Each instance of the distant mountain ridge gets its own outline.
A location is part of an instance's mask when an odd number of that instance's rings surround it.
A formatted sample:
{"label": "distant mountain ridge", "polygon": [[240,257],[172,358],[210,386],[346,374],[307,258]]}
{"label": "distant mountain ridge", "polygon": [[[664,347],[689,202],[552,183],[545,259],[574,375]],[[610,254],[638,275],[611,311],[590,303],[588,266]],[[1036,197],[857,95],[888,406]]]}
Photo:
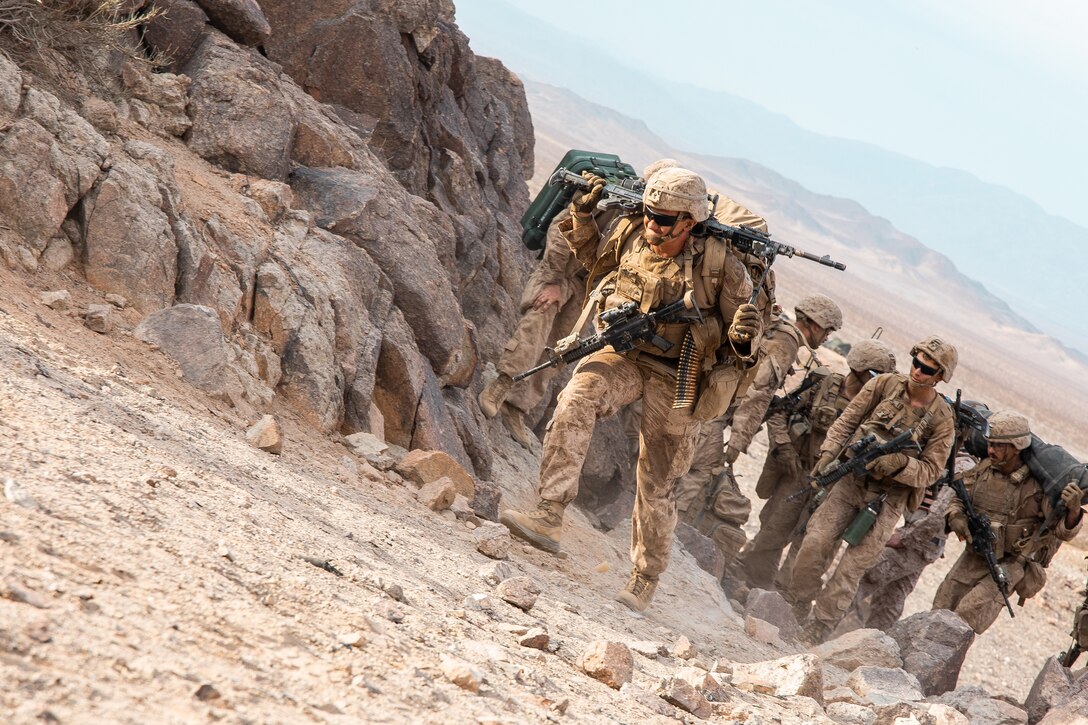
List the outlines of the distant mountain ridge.
{"label": "distant mountain ridge", "polygon": [[[1072,264],[1088,246],[1088,231],[1066,219],[1045,213],[1039,204],[1008,189],[983,182],[965,171],[941,168],[868,144],[824,136],[802,129],[785,116],[738,97],[644,76],[584,41],[501,2],[494,2],[482,13],[473,5],[458,6],[458,20],[477,52],[496,55],[524,78],[559,86],[642,121],[674,147],[717,156],[752,159],[817,192],[854,199],[872,213],[889,219],[896,227],[946,255],[963,272],[982,283],[1035,326],[1088,353],[1088,316],[1058,313],[1088,307],[1088,279],[1082,264]],[[676,112],[687,107],[692,113]]]}

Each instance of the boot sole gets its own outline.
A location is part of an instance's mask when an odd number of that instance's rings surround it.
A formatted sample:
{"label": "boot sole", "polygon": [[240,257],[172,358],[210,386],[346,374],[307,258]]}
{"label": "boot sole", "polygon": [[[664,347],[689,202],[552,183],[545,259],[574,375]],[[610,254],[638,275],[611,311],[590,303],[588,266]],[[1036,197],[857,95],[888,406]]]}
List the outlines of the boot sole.
{"label": "boot sole", "polygon": [[522,527],[519,523],[503,514],[499,520],[513,535],[526,541],[535,547],[549,553],[556,554],[560,553],[560,545],[558,541],[535,533]]}

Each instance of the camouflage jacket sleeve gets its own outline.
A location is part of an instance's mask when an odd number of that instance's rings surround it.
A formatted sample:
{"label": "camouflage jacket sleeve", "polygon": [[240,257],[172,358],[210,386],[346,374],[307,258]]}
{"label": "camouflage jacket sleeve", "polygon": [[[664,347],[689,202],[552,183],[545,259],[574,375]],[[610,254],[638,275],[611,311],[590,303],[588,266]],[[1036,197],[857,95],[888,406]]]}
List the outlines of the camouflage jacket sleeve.
{"label": "camouflage jacket sleeve", "polygon": [[799,345],[791,331],[781,330],[768,339],[752,384],[739,404],[732,421],[729,445],[741,451],[746,451],[752,439],[763,422],[763,418],[774,394],[786,378],[792,365],[796,359]]}
{"label": "camouflage jacket sleeve", "polygon": [[924,489],[934,483],[945,469],[954,441],[955,432],[954,425],[954,416],[950,407],[942,398],[938,398],[936,410],[927,429],[927,434],[922,442],[922,454],[917,458],[909,458],[906,466],[893,477],[894,482],[913,489]]}
{"label": "camouflage jacket sleeve", "polygon": [[[1058,521],[1053,530],[1053,536],[1060,541],[1069,541],[1076,537],[1082,526],[1085,517],[1082,515],[1076,524],[1071,528],[1066,527],[1065,522],[1065,516],[1058,517]],[[1044,509],[1049,513],[1051,508],[1048,499]]]}
{"label": "camouflage jacket sleeve", "polygon": [[766,421],[769,443],[771,449],[787,445],[792,445],[793,441],[789,434],[789,421],[784,411],[778,411],[771,415]]}
{"label": "camouflage jacket sleeve", "polygon": [[753,361],[759,352],[760,340],[754,340],[744,345],[733,344],[725,334],[732,322],[737,309],[743,304],[747,304],[753,289],[752,282],[747,269],[734,255],[728,254],[724,265],[721,290],[719,294],[719,306],[723,327],[723,345],[731,346],[733,354],[746,361]]}
{"label": "camouflage jacket sleeve", "polygon": [[561,284],[568,276],[572,253],[571,248],[565,240],[559,229],[560,224],[570,218],[569,212],[564,210],[557,215],[548,229],[545,250],[538,268],[539,280],[542,285]]}
{"label": "camouflage jacket sleeve", "polygon": [[569,218],[560,222],[558,226],[559,232],[577,259],[585,269],[592,271],[598,258],[598,251],[602,235],[596,219],[591,216],[579,217],[575,218],[573,214]]}

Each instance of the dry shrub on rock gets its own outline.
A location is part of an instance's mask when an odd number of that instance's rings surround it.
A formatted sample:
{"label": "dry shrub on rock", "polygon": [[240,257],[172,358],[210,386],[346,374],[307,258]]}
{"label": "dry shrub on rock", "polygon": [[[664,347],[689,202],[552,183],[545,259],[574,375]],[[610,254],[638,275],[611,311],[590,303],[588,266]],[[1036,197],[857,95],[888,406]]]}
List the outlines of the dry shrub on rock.
{"label": "dry shrub on rock", "polygon": [[130,0],[0,0],[0,47],[14,62],[41,75],[60,81],[69,66],[79,68],[86,73],[98,67],[103,57],[116,53],[143,61],[149,60],[134,43],[136,29],[150,19],[157,11],[135,12],[137,6],[143,4]]}

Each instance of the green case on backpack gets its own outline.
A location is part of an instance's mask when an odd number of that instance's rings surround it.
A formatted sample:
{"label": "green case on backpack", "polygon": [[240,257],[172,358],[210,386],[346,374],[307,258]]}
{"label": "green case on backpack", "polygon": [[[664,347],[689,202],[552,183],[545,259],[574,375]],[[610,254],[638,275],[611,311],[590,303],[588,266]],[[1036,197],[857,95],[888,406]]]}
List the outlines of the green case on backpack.
{"label": "green case on backpack", "polygon": [[[573,186],[562,184],[545,184],[534,199],[521,219],[523,243],[531,250],[544,250],[548,226],[557,214],[568,205],[576,190]],[[627,181],[624,187],[641,178],[630,164],[624,163],[617,155],[572,149],[565,154],[555,170],[566,169],[577,174],[590,171],[615,184]]]}

